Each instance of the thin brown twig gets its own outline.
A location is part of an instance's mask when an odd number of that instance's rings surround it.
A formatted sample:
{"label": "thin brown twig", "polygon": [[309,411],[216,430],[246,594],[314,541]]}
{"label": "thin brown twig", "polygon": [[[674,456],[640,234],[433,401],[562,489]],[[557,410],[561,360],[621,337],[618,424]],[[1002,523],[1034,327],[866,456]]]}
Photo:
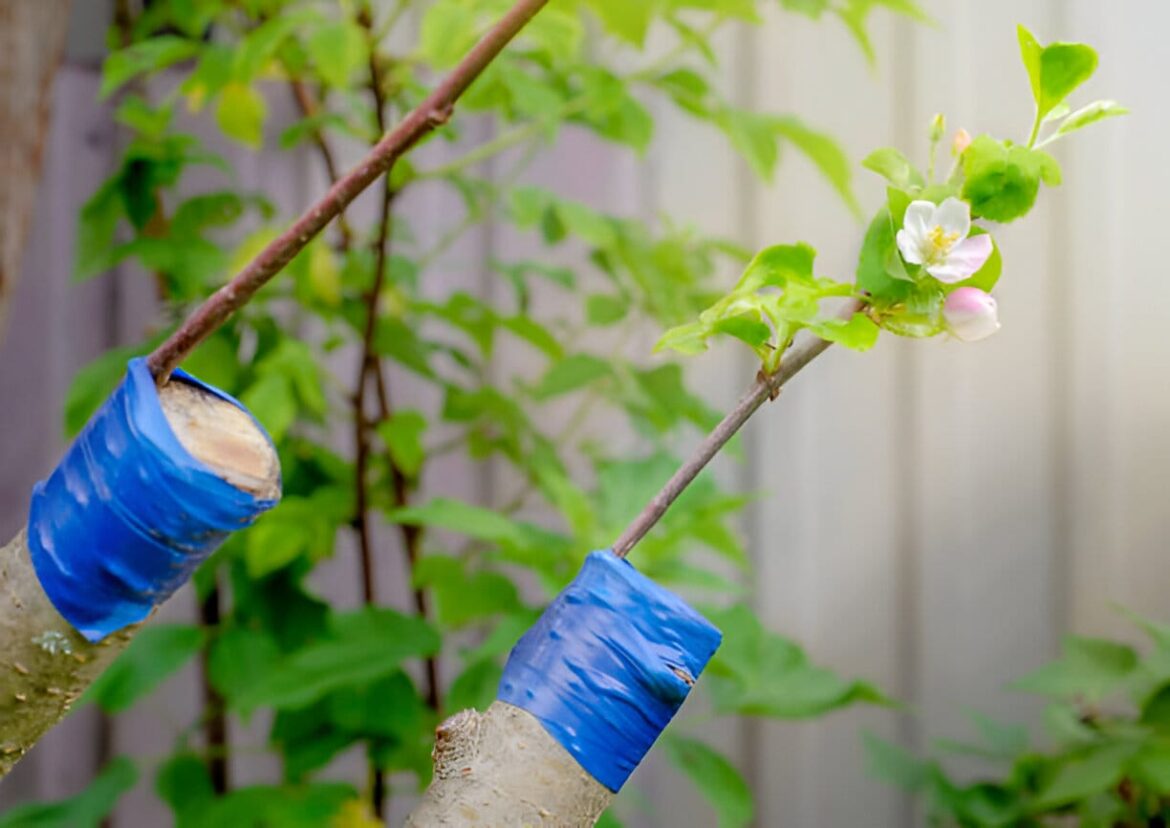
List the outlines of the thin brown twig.
{"label": "thin brown twig", "polygon": [[[340,174],[335,154],[322,129],[314,125],[310,130],[310,135],[314,144],[317,148],[325,167],[329,182],[333,184],[339,180]],[[305,118],[309,120],[318,114],[320,107],[303,81],[293,77],[290,81],[290,87],[298,107]],[[338,216],[337,221],[343,249],[348,250],[352,244],[352,232],[343,210]]]}
{"label": "thin brown twig", "polygon": [[385,135],[357,166],[342,178],[283,233],[274,240],[228,283],[213,294],[166,340],[148,358],[148,365],[157,382],[164,385],[173,371],[192,349],[251,299],[254,294],[286,265],[334,218],[377,178],[390,170],[398,159],[429,133],[449,120],[459,97],[531,18],[547,4],[548,0],[518,0],[418,107],[413,110],[395,129]]}
{"label": "thin brown twig", "polygon": [[[790,349],[785,355],[778,370],[771,374],[760,373],[756,380],[735,406],[711,432],[623,532],[611,547],[618,557],[625,558],[634,546],[654,527],[677,498],[757,410],[769,399],[775,399],[784,384],[830,346],[830,341],[811,336]],[[853,301],[843,309],[842,316],[849,318],[861,308],[860,302]]]}

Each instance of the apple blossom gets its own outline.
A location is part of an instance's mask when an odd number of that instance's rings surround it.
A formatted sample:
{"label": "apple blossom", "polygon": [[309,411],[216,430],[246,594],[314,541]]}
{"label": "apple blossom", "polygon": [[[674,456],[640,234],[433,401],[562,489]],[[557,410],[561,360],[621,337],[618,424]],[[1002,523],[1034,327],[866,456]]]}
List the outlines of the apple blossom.
{"label": "apple blossom", "polygon": [[905,260],[909,263],[923,266],[930,275],[944,283],[955,283],[967,279],[980,269],[992,253],[992,241],[988,235],[969,236],[971,228],[970,207],[966,202],[950,197],[937,206],[930,201],[918,200],[911,203],[906,210],[903,227],[896,235],[897,246]]}

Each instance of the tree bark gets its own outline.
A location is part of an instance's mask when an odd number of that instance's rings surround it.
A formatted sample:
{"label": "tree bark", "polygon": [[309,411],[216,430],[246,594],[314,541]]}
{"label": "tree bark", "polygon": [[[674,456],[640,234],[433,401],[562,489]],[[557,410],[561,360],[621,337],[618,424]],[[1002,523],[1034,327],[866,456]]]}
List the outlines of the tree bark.
{"label": "tree bark", "polygon": [[[0,777],[4,776],[43,734],[63,718],[83,691],[125,648],[140,625],[123,629],[94,644],[87,641],[58,613],[42,589],[30,559],[25,530],[0,551]],[[158,392],[166,419],[185,449],[238,489],[267,499],[279,497],[279,461],[267,437],[247,413],[219,397],[181,381],[173,381]]]}
{"label": "tree bark", "polygon": [[529,712],[498,700],[483,714],[468,709],[449,718],[437,729],[434,753],[434,778],[421,803],[407,820],[407,828],[429,828],[433,826],[460,826],[490,828],[513,825],[571,828],[594,825],[612,801],[614,794],[590,776]]}
{"label": "tree bark", "polygon": [[43,157],[43,147],[49,121],[52,81],[62,56],[69,15],[69,0],[0,0],[0,134],[5,135],[0,150],[0,248],[0,335],[3,331],[6,309],[19,273],[21,253],[34,210]]}

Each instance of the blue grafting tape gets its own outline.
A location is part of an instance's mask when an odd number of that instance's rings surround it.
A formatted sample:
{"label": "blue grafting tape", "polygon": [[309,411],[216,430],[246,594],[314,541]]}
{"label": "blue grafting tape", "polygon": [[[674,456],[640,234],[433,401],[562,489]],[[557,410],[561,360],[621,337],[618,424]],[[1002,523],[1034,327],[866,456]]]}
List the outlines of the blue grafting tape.
{"label": "blue grafting tape", "polygon": [[677,596],[637,572],[630,564],[607,550],[591,553],[574,581],[561,592],[511,652],[499,688],[498,699],[529,711],[594,779],[613,791],[618,791],[685,700],[691,686],[676,670],[696,679],[720,644],[721,633]]}
{"label": "blue grafting tape", "polygon": [[[130,361],[124,381],[85,426],[49,478],[33,487],[28,532],[30,555],[40,583],[54,606],[87,640],[96,641],[117,630],[145,619],[152,609],[172,594],[232,531],[245,527],[277,501],[258,498],[231,485],[183,448],[166,419],[144,358]],[[174,375],[244,409],[238,401],[178,370]]]}

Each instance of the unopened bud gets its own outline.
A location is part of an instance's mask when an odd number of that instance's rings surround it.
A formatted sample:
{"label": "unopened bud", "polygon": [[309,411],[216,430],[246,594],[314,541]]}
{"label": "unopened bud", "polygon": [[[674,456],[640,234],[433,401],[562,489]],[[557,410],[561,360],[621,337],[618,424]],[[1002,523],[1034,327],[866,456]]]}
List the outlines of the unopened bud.
{"label": "unopened bud", "polygon": [[945,116],[941,113],[937,113],[932,120],[930,128],[930,141],[935,144],[940,141],[945,132],[946,126]]}
{"label": "unopened bud", "polygon": [[961,128],[955,133],[952,144],[952,152],[955,157],[959,156],[972,144],[972,139],[969,133],[964,129]]}
{"label": "unopened bud", "polygon": [[948,330],[957,338],[965,342],[973,342],[986,338],[998,330],[999,325],[996,300],[988,293],[973,287],[961,287],[950,293],[946,298],[943,309],[944,319]]}

